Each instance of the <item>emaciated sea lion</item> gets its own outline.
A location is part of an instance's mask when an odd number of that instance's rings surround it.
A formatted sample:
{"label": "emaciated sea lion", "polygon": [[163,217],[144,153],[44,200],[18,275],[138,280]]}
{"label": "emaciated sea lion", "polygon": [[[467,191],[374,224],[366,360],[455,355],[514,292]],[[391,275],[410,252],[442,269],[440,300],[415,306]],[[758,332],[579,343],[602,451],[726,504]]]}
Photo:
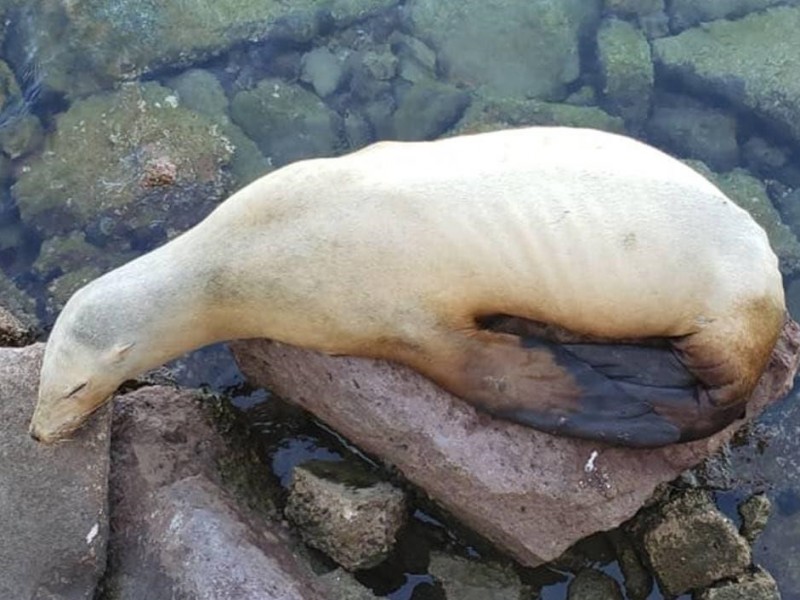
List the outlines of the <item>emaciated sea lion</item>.
{"label": "emaciated sea lion", "polygon": [[[381,358],[407,364],[480,409],[545,431],[633,446],[655,446],[706,436],[740,416],[776,342],[785,312],[781,275],[763,229],[701,175],[666,154],[627,137],[586,129],[526,128],[419,143],[382,142],[344,157],[301,161],[271,173],[234,194],[199,225],[160,248],[88,284],[70,299],[54,326],[46,350],[31,435],[48,443],[67,436],[111,396],[121,382],[196,347],[233,338],[264,337],[329,353]],[[520,318],[542,334],[535,338],[514,336]]]}

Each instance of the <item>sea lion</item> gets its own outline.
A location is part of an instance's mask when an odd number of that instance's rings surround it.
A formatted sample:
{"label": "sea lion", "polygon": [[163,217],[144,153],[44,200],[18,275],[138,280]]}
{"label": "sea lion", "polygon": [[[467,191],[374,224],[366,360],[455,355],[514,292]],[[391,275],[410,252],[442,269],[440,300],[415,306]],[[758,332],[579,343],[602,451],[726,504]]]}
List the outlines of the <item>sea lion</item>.
{"label": "sea lion", "polygon": [[[657,446],[709,435],[739,416],[767,362],[786,314],[778,263],[764,232],[749,215],[695,171],[658,150],[627,137],[588,129],[535,127],[412,143],[380,142],[347,156],[301,161],[272,172],[237,192],[194,228],[161,247],[89,283],[69,300],[56,322],[47,345],[31,434],[48,443],[67,436],[111,396],[122,381],[197,347],[234,338],[264,337],[329,353],[387,359],[408,365],[480,409],[545,431],[632,446]],[[518,319],[567,336],[519,337],[490,325],[496,319],[509,324]],[[638,371],[636,355],[645,371],[662,358],[678,377],[649,378]]]}

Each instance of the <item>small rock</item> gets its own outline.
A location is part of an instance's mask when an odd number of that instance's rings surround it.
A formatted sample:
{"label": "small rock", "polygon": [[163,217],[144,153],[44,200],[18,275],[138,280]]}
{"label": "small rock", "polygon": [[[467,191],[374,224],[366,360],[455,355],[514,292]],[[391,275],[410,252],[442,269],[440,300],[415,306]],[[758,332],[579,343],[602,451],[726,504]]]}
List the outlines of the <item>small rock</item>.
{"label": "small rock", "polygon": [[430,558],[429,573],[439,581],[444,589],[448,599],[467,600],[524,600],[531,597],[512,567],[483,562],[474,561],[437,552],[432,552]]}
{"label": "small rock", "polygon": [[0,147],[4,153],[12,159],[16,159],[30,153],[40,146],[44,138],[44,130],[39,120],[35,115],[29,114],[25,114],[11,122],[0,125]]}
{"label": "small rock", "polygon": [[436,54],[432,49],[419,39],[395,31],[388,39],[392,50],[399,60],[399,75],[407,81],[414,83],[435,78],[436,68]]}
{"label": "small rock", "polygon": [[327,590],[327,598],[338,600],[378,600],[378,597],[374,595],[371,591],[362,585],[348,572],[340,568],[338,568],[318,577],[319,584]]}
{"label": "small rock", "polygon": [[705,492],[697,491],[688,491],[671,500],[652,515],[644,527],[643,546],[649,562],[665,593],[670,596],[676,596],[691,590],[706,587],[722,579],[734,577],[742,573],[751,563],[750,549],[745,539],[738,534],[731,521],[718,511]]}
{"label": "small rock", "polygon": [[341,83],[344,72],[341,61],[326,48],[319,47],[312,50],[303,56],[301,70],[301,80],[311,85],[319,97],[323,98],[335,92]]}
{"label": "small rock", "polygon": [[780,600],[781,596],[776,583],[770,574],[760,568],[754,572],[745,574],[732,581],[704,590],[697,596],[697,600]]}
{"label": "small rock", "polygon": [[394,78],[397,73],[399,61],[397,57],[387,49],[383,52],[369,51],[365,52],[362,57],[362,64],[368,73],[374,78],[380,81],[386,81]]}
{"label": "small rock", "polygon": [[228,106],[228,100],[220,82],[212,72],[202,69],[195,68],[186,71],[179,75],[168,80],[167,85],[178,93],[181,105],[199,113],[209,116],[218,116],[226,114]]}
{"label": "small rock", "polygon": [[350,571],[372,567],[384,560],[394,545],[396,535],[405,520],[406,507],[403,492],[386,482],[381,482],[354,466],[320,461],[309,461],[294,469],[285,514],[300,528],[303,539],[310,545],[324,552],[339,564]]}
{"label": "small rock", "polygon": [[623,600],[623,596],[616,582],[609,576],[593,569],[582,569],[570,583],[568,589],[568,600]]}
{"label": "small rock", "polygon": [[771,512],[772,505],[768,497],[764,494],[755,494],[742,503],[738,508],[742,521],[740,533],[751,545],[758,536],[765,528]]}
{"label": "small rock", "polygon": [[771,172],[779,169],[787,163],[788,157],[786,151],[771,144],[762,138],[757,136],[753,136],[746,141],[742,146],[742,152],[746,165],[752,170],[759,172]]}
{"label": "small rock", "polygon": [[630,127],[637,129],[644,123],[649,111],[654,81],[653,67],[649,44],[643,33],[632,24],[618,19],[609,19],[604,21],[598,32],[597,41],[601,76],[603,81],[603,93],[610,106],[611,112],[621,115]]}
{"label": "small rock", "polygon": [[613,546],[624,580],[625,591],[629,600],[646,600],[652,590],[653,584],[652,578],[643,565],[633,540],[625,526],[607,533]]}
{"label": "small rock", "polygon": [[470,102],[470,97],[467,92],[432,80],[412,85],[398,100],[398,107],[393,116],[395,138],[401,140],[429,140],[439,137],[460,119]]}
{"label": "small rock", "polygon": [[24,346],[33,342],[34,334],[33,328],[25,324],[4,307],[0,305],[0,347],[13,346]]}

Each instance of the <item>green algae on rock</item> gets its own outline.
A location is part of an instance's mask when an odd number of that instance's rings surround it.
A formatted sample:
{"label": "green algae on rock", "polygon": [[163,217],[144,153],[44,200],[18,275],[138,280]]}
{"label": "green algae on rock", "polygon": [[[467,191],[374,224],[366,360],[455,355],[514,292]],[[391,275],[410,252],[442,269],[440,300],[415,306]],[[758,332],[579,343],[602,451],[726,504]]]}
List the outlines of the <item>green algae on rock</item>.
{"label": "green algae on rock", "polygon": [[738,107],[766,120],[796,143],[800,142],[800,78],[796,77],[800,69],[800,53],[797,49],[797,33],[800,29],[800,8],[778,7],[734,21],[719,20],[684,32],[676,36],[655,40],[653,46],[656,65],[662,74],[678,79],[683,84],[699,92],[722,96]]}
{"label": "green algae on rock", "polygon": [[603,94],[612,112],[621,116],[633,129],[638,129],[648,116],[654,81],[653,67],[649,44],[642,31],[628,22],[617,19],[609,19],[604,21],[598,32],[597,41]]}
{"label": "green algae on rock", "polygon": [[48,139],[42,155],[24,166],[22,175],[13,188],[23,221],[51,235],[77,229],[100,228],[106,236],[120,236],[158,224],[169,235],[184,230],[198,221],[229,193],[229,178],[223,168],[231,161],[232,145],[213,120],[181,106],[173,91],[152,83],[124,85],[119,91],[94,96],[75,102],[69,110],[57,118],[55,133]]}
{"label": "green algae on rock", "polygon": [[280,38],[290,42],[309,42],[326,22],[331,22],[337,26],[345,26],[393,6],[398,0],[298,0],[291,2],[275,0],[172,0],[165,2],[150,0],[111,2],[104,0],[35,0],[16,20],[25,30],[23,36],[41,64],[47,65],[44,75],[44,84],[47,89],[76,98],[110,87],[116,82],[131,79],[165,66],[175,67],[188,66],[219,55],[238,43]]}
{"label": "green algae on rock", "polygon": [[491,93],[521,97],[534,97],[549,100],[562,99],[566,94],[566,85],[576,80],[580,74],[578,43],[583,31],[599,18],[600,4],[599,0],[566,0],[558,2],[547,0],[532,0],[512,3],[495,0],[411,0],[406,4],[415,35],[436,48],[451,80],[477,87],[485,86]]}

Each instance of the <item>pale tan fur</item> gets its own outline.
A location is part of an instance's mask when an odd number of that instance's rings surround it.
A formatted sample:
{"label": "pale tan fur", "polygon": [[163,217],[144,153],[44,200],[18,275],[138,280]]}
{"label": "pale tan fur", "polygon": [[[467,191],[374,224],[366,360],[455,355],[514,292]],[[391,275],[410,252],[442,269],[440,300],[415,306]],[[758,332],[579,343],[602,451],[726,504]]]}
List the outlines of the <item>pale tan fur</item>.
{"label": "pale tan fur", "polygon": [[[695,336],[697,363],[709,356],[726,364],[723,375],[751,390],[777,337],[785,308],[778,262],[761,227],[702,176],[664,153],[626,137],[586,129],[528,128],[421,143],[382,142],[345,157],[298,162],[266,176],[233,195],[198,226],[166,245],[96,280],[70,300],[56,325],[47,348],[33,430],[44,440],[58,439],[74,428],[125,379],[193,348],[228,338],[264,337],[332,353],[389,358],[408,363],[458,393],[451,367],[463,363],[462,347],[476,332],[475,317],[501,312],[553,324],[581,334],[610,338]],[[67,389],[87,379],[94,391],[62,410]],[[75,340],[79,321],[89,342]]]}

